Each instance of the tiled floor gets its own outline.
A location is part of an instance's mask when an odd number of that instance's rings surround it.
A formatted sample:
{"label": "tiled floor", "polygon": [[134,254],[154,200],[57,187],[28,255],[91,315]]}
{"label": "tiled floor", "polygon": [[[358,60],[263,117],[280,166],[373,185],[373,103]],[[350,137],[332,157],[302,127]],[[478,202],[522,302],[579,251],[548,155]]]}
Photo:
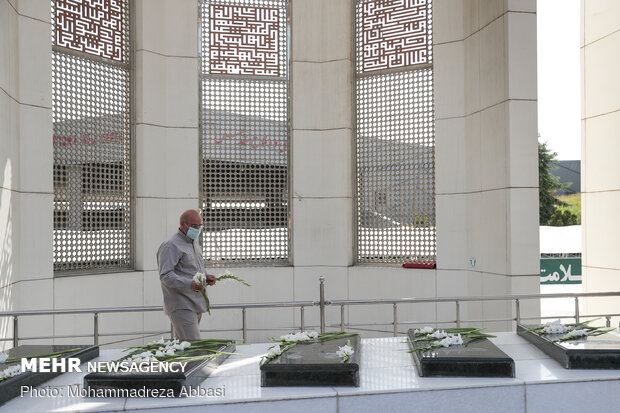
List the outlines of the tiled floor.
{"label": "tiled floor", "polygon": [[[221,389],[226,395],[219,397],[204,396],[163,399],[154,398],[116,399],[102,399],[71,397],[67,395],[69,386],[82,386],[84,373],[64,374],[44,384],[59,388],[65,397],[17,397],[0,408],[0,412],[12,412],[133,411],[148,410],[149,413],[178,411],[256,412],[261,411],[288,412],[292,409],[327,412],[394,411],[410,411],[414,405],[416,410],[501,411],[559,411],[554,406],[560,406],[563,412],[580,411],[584,408],[612,411],[620,404],[620,370],[566,370],[535,347],[514,333],[498,333],[498,337],[492,340],[501,349],[515,360],[516,378],[422,378],[418,376],[404,337],[391,338],[363,339],[361,351],[360,387],[280,387],[264,388],[260,386],[259,360],[271,344],[256,344],[237,347],[238,355],[232,356],[201,385],[203,389]],[[120,356],[120,350],[102,350],[100,360],[113,360]]]}

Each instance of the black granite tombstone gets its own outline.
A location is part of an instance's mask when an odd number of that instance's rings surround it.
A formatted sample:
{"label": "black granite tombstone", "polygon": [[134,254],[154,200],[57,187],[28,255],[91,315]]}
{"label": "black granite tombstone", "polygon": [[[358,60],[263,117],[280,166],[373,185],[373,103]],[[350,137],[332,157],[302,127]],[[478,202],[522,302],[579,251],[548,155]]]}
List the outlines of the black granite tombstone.
{"label": "black granite tombstone", "polygon": [[[196,356],[216,354],[212,357],[189,362],[185,367],[184,371],[172,372],[155,371],[151,372],[121,372],[110,372],[102,371],[89,373],[84,379],[84,387],[89,393],[95,393],[99,390],[123,390],[146,391],[150,394],[172,394],[176,397],[188,395],[201,383],[222,363],[228,358],[230,354],[214,353],[203,351],[191,353],[191,356]],[[231,353],[236,350],[236,346],[232,343],[210,346],[209,348],[220,352]],[[138,392],[128,394],[135,394],[139,397]]]}
{"label": "black granite tombstone", "polygon": [[[260,367],[261,373],[261,383],[262,387],[289,386],[359,386],[360,347],[361,341],[359,336],[316,342],[300,343],[282,353],[280,356],[265,363]],[[345,345],[349,339],[354,352],[345,363],[336,353],[340,347]]]}
{"label": "black granite tombstone", "polygon": [[410,346],[413,358],[420,376],[425,377],[514,377],[515,373],[514,361],[490,341],[486,339],[472,339],[464,338],[462,345],[446,347],[436,347],[429,350],[415,350],[419,348],[428,347],[431,341],[413,341],[416,337],[415,330],[411,328],[408,332]]}
{"label": "black granite tombstone", "polygon": [[[77,348],[77,350],[59,355],[57,358],[79,358],[81,363],[91,360],[99,355],[99,346],[71,345],[22,345],[8,350],[8,354],[10,358],[19,358],[20,360],[5,364],[0,365],[0,370],[16,365],[21,364],[21,358],[30,358],[34,356],[56,353]],[[21,394],[22,386],[29,388],[35,387],[61,374],[60,369],[52,369],[58,371],[42,372],[36,372],[28,371],[18,375],[6,379],[0,382],[0,405],[13,398]]]}
{"label": "black granite tombstone", "polygon": [[540,335],[528,330],[536,326],[529,326],[517,325],[517,334],[529,341],[549,356],[557,361],[566,369],[620,369],[620,336],[608,333],[596,336],[583,337],[568,341],[556,342],[552,341],[561,338],[563,334],[552,334]]}

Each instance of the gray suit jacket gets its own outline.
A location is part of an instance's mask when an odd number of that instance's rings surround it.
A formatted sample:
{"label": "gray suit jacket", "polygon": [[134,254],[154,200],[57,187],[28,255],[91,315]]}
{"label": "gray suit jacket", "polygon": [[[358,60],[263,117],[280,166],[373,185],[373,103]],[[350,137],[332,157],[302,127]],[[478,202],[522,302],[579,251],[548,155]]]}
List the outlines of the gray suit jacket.
{"label": "gray suit jacket", "polygon": [[202,294],[191,290],[191,283],[196,272],[205,272],[200,246],[197,240],[192,240],[179,230],[167,241],[161,244],[157,253],[157,258],[160,278],[164,301],[164,310],[167,315],[176,310],[182,309],[202,312],[206,312],[206,304]]}

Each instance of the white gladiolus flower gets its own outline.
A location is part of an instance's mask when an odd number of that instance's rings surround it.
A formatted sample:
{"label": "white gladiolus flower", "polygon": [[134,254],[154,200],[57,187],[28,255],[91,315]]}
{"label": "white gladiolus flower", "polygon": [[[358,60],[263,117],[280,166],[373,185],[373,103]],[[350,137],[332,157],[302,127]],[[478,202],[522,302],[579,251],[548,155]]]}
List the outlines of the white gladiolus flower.
{"label": "white gladiolus flower", "polygon": [[543,331],[544,334],[563,334],[573,330],[573,327],[569,326],[565,326],[561,324],[560,320],[559,319],[552,322],[550,322],[546,323],[544,328]]}
{"label": "white gladiolus flower", "polygon": [[349,357],[354,353],[354,349],[350,346],[349,345],[345,345],[338,348],[340,349],[337,351],[336,352],[337,355],[342,358]]}
{"label": "white gladiolus flower", "polygon": [[175,354],[175,350],[172,348],[168,349],[165,353],[165,354],[170,355],[171,355],[171,356]]}
{"label": "white gladiolus flower", "polygon": [[205,282],[205,277],[204,273],[198,272],[197,271],[194,277],[193,276],[193,281],[198,283],[200,284],[204,284]]}
{"label": "white gladiolus flower", "polygon": [[280,337],[280,341],[293,342],[307,341],[309,340],[318,338],[318,333],[314,332],[302,332],[287,334]]}
{"label": "white gladiolus flower", "polygon": [[267,357],[270,358],[280,355],[282,352],[282,351],[279,345],[275,345],[275,346],[270,347],[267,354]]}
{"label": "white gladiolus flower", "polygon": [[0,364],[4,364],[8,358],[8,354],[3,352],[4,353],[0,353]]}
{"label": "white gladiolus flower", "polygon": [[6,379],[20,374],[24,372],[21,371],[20,365],[14,365],[2,371],[0,371],[0,380]]}
{"label": "white gladiolus flower", "polygon": [[425,326],[424,328],[420,329],[416,329],[415,332],[416,336],[418,334],[429,334],[433,332],[434,330],[434,328],[429,326]]}
{"label": "white gladiolus flower", "polygon": [[446,337],[448,337],[448,333],[447,333],[443,330],[438,330],[431,334],[429,335],[432,337],[438,339],[442,339]]}
{"label": "white gladiolus flower", "polygon": [[155,356],[158,357],[164,356],[164,352],[160,350],[158,350],[157,352],[156,350]]}
{"label": "white gladiolus flower", "polygon": [[448,347],[454,345],[458,345],[463,344],[463,341],[461,335],[459,334],[455,336],[456,335],[451,335],[451,334],[439,341],[439,345],[443,346],[444,347]]}
{"label": "white gladiolus flower", "polygon": [[563,338],[566,339],[581,337],[586,336],[588,335],[588,331],[584,329],[580,329],[582,330],[572,330],[567,333]]}
{"label": "white gladiolus flower", "polygon": [[184,341],[180,343],[180,347],[182,347],[179,349],[184,350],[186,348],[191,346],[191,342],[190,344],[188,341]]}

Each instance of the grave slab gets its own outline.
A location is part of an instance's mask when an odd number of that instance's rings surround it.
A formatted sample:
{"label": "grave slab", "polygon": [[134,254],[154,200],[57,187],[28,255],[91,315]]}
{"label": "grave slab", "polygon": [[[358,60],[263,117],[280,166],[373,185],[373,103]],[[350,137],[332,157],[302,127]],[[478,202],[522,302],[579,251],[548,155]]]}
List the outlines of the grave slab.
{"label": "grave slab", "polygon": [[620,369],[620,337],[616,335],[607,333],[601,335],[584,337],[568,341],[558,342],[553,342],[564,334],[551,334],[541,335],[528,331],[536,326],[517,325],[517,334],[530,342],[559,363],[566,369]]}
{"label": "grave slab", "polygon": [[[283,386],[359,386],[360,347],[361,341],[359,336],[330,340],[320,342],[300,343],[282,353],[280,356],[263,364],[260,368],[261,372],[261,383],[262,387]],[[345,345],[349,339],[354,352],[348,361],[344,363],[336,353],[340,347]]]}
{"label": "grave slab", "polygon": [[515,368],[514,361],[488,339],[472,339],[464,338],[462,345],[446,347],[438,347],[427,350],[417,350],[415,349],[429,346],[430,341],[412,342],[416,338],[415,329],[409,329],[408,334],[410,347],[413,351],[412,355],[420,376],[425,377],[515,377]]}
{"label": "grave slab", "polygon": [[[30,358],[33,356],[55,353],[62,351],[78,348],[76,351],[56,356],[59,358],[79,358],[81,364],[99,356],[99,347],[87,345],[21,345],[11,349],[7,352],[10,358],[19,358],[20,360],[10,363],[0,365],[0,369],[3,370],[14,365],[19,365],[21,364],[21,358]],[[29,371],[7,379],[0,382],[0,405],[21,394],[22,386],[30,387],[35,387],[61,374],[60,368],[58,371],[42,372],[33,372]]]}

